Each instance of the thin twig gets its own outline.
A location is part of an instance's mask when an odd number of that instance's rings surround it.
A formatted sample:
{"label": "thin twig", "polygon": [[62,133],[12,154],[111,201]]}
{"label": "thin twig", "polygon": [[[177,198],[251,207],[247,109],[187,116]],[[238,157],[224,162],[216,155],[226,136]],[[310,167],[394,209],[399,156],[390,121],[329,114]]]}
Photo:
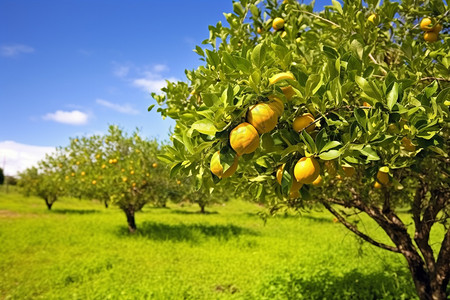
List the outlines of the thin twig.
{"label": "thin twig", "polygon": [[341,26],[327,19],[315,14],[308,12],[309,11],[293,10],[296,11],[301,12],[317,18],[323,21],[335,26],[339,28],[341,28]]}
{"label": "thin twig", "polygon": [[357,227],[350,223],[340,214],[334,209],[325,201],[322,203],[328,211],[330,211],[339,221],[340,222],[351,231],[366,241],[380,248],[391,251],[396,253],[400,253],[400,250],[396,247],[391,246],[374,240],[372,238],[358,230]]}
{"label": "thin twig", "polygon": [[422,81],[435,81],[433,80],[441,81],[450,82],[450,78],[434,77],[426,77],[419,79]]}
{"label": "thin twig", "polygon": [[377,65],[379,65],[381,70],[384,75],[387,75],[387,73],[376,60],[370,52],[368,56],[369,56],[369,57],[372,61],[374,63]]}

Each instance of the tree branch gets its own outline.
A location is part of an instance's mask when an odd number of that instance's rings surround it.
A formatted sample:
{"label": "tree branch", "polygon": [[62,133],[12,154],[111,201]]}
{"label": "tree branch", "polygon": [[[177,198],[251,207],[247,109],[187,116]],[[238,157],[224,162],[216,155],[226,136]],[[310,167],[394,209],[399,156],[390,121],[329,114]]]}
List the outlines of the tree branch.
{"label": "tree branch", "polygon": [[328,211],[329,211],[347,228],[358,236],[362,238],[364,240],[372,244],[373,245],[383,249],[397,253],[400,253],[400,250],[396,247],[391,246],[374,240],[372,238],[358,230],[357,227],[350,223],[335,210],[326,202],[322,202],[322,203]]}

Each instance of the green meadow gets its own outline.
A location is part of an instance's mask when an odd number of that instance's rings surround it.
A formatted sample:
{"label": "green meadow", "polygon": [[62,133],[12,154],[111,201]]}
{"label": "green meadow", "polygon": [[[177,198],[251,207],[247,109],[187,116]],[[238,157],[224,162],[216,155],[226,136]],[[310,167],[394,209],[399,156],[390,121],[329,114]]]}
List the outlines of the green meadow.
{"label": "green meadow", "polygon": [[[207,208],[208,214],[199,214],[197,206],[182,206],[171,204],[166,208],[147,207],[136,215],[138,232],[132,236],[128,233],[125,215],[115,207],[105,208],[99,202],[66,198],[56,202],[51,212],[47,210],[43,201],[33,197],[28,198],[14,192],[0,192],[0,299],[406,299],[417,298],[403,257],[360,242],[327,212],[315,210],[300,215],[292,213],[270,218],[265,223],[257,213],[265,209],[253,203],[237,200]],[[364,220],[367,231],[386,241],[380,229]]]}

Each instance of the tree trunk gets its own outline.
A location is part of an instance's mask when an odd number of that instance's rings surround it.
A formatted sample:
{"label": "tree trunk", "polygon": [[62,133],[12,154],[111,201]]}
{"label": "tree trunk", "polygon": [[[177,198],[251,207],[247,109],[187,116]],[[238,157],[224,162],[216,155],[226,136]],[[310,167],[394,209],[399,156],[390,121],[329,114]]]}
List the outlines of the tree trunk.
{"label": "tree trunk", "polygon": [[54,202],[49,201],[48,198],[45,198],[45,202],[47,206],[48,210],[51,210],[53,203]]}
{"label": "tree trunk", "polygon": [[108,208],[109,206],[107,200],[105,200],[104,203],[105,208]]}
{"label": "tree trunk", "polygon": [[135,213],[133,209],[126,209],[124,210],[127,218],[128,228],[130,233],[134,233],[136,230],[137,229],[135,221]]}
{"label": "tree trunk", "polygon": [[205,214],[206,213],[205,208],[206,204],[200,203],[199,204],[201,210],[200,211],[201,214]]}

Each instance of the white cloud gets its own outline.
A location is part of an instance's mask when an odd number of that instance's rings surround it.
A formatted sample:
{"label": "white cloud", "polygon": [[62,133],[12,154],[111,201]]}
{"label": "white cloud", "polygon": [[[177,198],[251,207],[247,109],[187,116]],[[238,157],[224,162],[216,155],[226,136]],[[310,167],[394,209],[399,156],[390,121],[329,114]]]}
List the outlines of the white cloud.
{"label": "white cloud", "polygon": [[88,121],[88,115],[78,110],[68,111],[64,111],[58,110],[54,113],[49,113],[44,116],[43,117],[44,120],[49,120],[61,123],[73,125],[83,125],[87,123]]}
{"label": "white cloud", "polygon": [[158,64],[154,66],[153,69],[156,73],[165,72],[163,71],[168,71],[169,69],[167,65],[162,64]]}
{"label": "white cloud", "polygon": [[167,78],[163,78],[160,74],[151,72],[144,72],[143,74],[144,76],[140,78],[136,78],[132,80],[132,85],[133,85],[142,89],[147,92],[153,93],[151,92],[159,93],[161,89],[162,88],[166,86],[166,80],[171,81],[178,81],[177,79],[173,77]]}
{"label": "white cloud", "polygon": [[0,165],[4,170],[4,174],[14,176],[19,172],[24,171],[24,170],[37,164],[37,162],[45,158],[45,154],[50,154],[55,151],[55,147],[49,147],[37,146],[22,144],[12,141],[2,141],[0,144]]}
{"label": "white cloud", "polygon": [[127,114],[131,114],[136,115],[134,114],[139,114],[139,111],[133,108],[130,104],[126,104],[122,105],[113,103],[106,100],[101,99],[97,99],[96,102],[98,104],[116,111],[122,113]]}
{"label": "white cloud", "polygon": [[5,45],[0,47],[0,54],[3,56],[7,57],[11,57],[16,56],[22,53],[30,53],[34,52],[34,48],[31,47],[26,45],[16,44],[12,44],[14,45]]}
{"label": "white cloud", "polygon": [[131,65],[129,63],[125,64],[121,64],[114,62],[113,63],[114,67],[113,68],[113,74],[117,77],[121,78],[125,78],[129,73],[131,69]]}

